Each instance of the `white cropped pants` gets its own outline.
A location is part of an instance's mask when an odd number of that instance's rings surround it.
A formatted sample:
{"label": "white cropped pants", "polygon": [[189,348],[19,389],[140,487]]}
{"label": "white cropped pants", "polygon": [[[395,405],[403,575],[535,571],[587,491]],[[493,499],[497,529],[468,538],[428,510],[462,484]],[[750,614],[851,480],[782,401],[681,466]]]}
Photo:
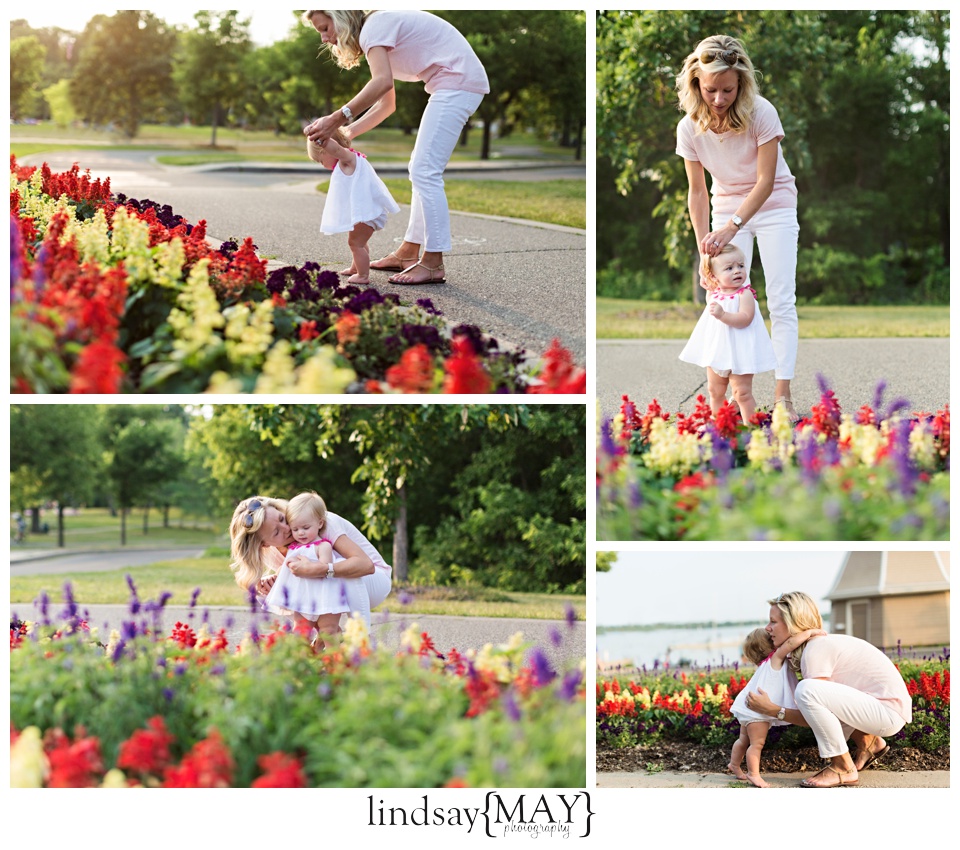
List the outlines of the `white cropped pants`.
{"label": "white cropped pants", "polygon": [[[753,253],[753,243],[756,238],[764,272],[766,299],[771,322],[771,337],[777,361],[776,379],[789,380],[794,378],[798,344],[798,322],[796,308],[796,274],[799,227],[795,208],[760,211],[744,224],[732,241],[744,253],[748,279]],[[713,218],[713,230],[718,229],[729,221],[729,215]]]}
{"label": "white cropped pants", "polygon": [[[366,575],[358,579],[350,579],[344,580],[347,602],[350,607],[350,612],[359,614],[364,620],[369,631],[371,624],[371,610],[381,604],[387,597],[391,589],[392,569],[385,569],[377,567],[372,574]],[[345,622],[345,618],[341,616],[341,628]]]}
{"label": "white cropped pants", "polygon": [[835,682],[818,679],[805,679],[796,684],[795,699],[798,707],[816,736],[821,757],[826,758],[841,755],[848,751],[847,740],[854,730],[883,737],[895,734],[905,725],[904,719],[881,701],[852,687]]}
{"label": "white cropped pants", "polygon": [[454,90],[440,90],[432,94],[424,111],[409,164],[409,178],[412,184],[411,214],[404,241],[423,246],[424,251],[445,252],[451,250],[452,242],[449,212],[444,189],[443,173],[456,147],[465,124],[480,105],[484,95]]}

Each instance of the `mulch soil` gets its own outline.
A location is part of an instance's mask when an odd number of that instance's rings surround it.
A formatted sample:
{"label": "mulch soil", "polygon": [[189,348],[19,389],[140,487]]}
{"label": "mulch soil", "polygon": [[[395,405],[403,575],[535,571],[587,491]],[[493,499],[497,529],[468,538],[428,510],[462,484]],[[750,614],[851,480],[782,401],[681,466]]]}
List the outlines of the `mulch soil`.
{"label": "mulch soil", "polygon": [[[656,765],[663,770],[702,773],[725,772],[730,756],[730,750],[688,742],[662,741],[655,744],[621,749],[597,749],[596,768],[598,772],[644,772],[648,765]],[[891,748],[889,752],[868,769],[894,771],[949,771],[950,764],[949,752],[930,753],[914,748]],[[762,771],[773,773],[792,773],[819,770],[825,763],[815,746],[782,751],[774,747],[764,749],[762,756]]]}

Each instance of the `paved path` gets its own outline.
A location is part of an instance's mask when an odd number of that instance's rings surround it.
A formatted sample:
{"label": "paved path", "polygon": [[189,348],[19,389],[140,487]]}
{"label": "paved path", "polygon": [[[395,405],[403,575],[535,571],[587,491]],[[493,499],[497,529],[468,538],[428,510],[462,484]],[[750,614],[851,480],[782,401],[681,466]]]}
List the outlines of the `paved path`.
{"label": "paved path", "polygon": [[[886,381],[885,405],[901,396],[909,400],[916,410],[936,411],[949,401],[950,340],[945,338],[917,339],[832,339],[800,341],[796,377],[793,383],[793,396],[796,408],[802,415],[820,400],[816,374],[823,374],[835,392],[843,410],[852,412],[864,404],[871,403],[878,381]],[[698,394],[707,395],[704,370],[677,359],[686,340],[597,340],[597,395],[603,417],[610,417],[619,410],[622,395],[627,394],[642,410],[655,397],[665,410],[691,412]],[[773,372],[756,377],[753,394],[761,406],[772,404],[774,396]]]}
{"label": "paved path", "polygon": [[[707,774],[662,771],[657,773],[596,772],[596,788],[713,788],[752,787],[738,782],[731,776],[717,773]],[[858,788],[950,788],[950,771],[887,771],[872,769],[860,773]],[[762,773],[764,778],[770,785],[779,788],[795,788],[802,779],[812,774],[807,772],[783,774]]]}
{"label": "paved path", "polygon": [[65,574],[77,572],[89,572],[112,571],[149,565],[172,560],[201,557],[206,547],[202,546],[172,547],[160,549],[131,547],[126,549],[105,551],[12,549],[10,555],[11,577],[42,574]]}
{"label": "paved path", "polygon": [[[452,213],[453,250],[444,258],[448,283],[442,286],[395,287],[386,283],[388,273],[375,272],[372,279],[380,292],[394,292],[407,302],[429,297],[449,322],[475,324],[507,345],[526,348],[534,357],[542,353],[556,336],[582,366],[586,359],[586,231],[506,218]],[[55,170],[69,169],[75,161],[95,176],[110,177],[113,191],[172,205],[174,212],[193,222],[206,219],[211,243],[252,236],[262,256],[273,258],[277,264],[299,266],[309,260],[339,270],[351,261],[345,237],[325,237],[318,232],[325,196],[314,189],[323,176],[320,168],[286,164],[245,163],[241,165],[186,167],[160,166],[155,160],[157,150],[86,150],[55,151],[21,158],[24,165],[46,162]],[[520,162],[453,163],[446,174],[481,179],[546,179],[586,174],[583,165],[561,166],[545,170]],[[371,239],[371,253],[379,257],[401,243],[409,207],[399,214],[389,217],[387,227]],[[406,175],[405,165],[389,163],[378,167],[380,174]]]}

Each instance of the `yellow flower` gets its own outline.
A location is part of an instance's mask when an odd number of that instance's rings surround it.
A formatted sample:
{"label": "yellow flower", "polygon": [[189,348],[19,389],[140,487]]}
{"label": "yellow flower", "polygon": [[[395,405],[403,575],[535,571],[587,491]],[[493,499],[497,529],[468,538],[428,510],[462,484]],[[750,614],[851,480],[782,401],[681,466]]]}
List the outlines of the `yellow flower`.
{"label": "yellow flower", "polygon": [[418,652],[420,647],[421,638],[418,623],[413,623],[401,634],[400,641],[400,647],[405,650],[410,650],[414,652]]}
{"label": "yellow flower", "polygon": [[116,768],[112,768],[105,774],[100,787],[105,788],[128,788],[124,772]]}
{"label": "yellow flower", "polygon": [[39,727],[31,726],[25,729],[11,746],[10,751],[10,786],[21,788],[35,788],[42,787],[48,771],[48,763],[44,753]]}
{"label": "yellow flower", "polygon": [[370,648],[369,635],[365,621],[360,615],[355,613],[348,617],[343,633],[342,644],[345,651],[352,652]]}

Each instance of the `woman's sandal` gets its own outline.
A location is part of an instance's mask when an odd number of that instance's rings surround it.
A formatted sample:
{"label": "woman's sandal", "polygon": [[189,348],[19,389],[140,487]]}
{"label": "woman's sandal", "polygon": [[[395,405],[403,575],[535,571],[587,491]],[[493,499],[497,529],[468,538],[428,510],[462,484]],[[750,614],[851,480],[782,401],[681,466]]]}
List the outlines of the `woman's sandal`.
{"label": "woman's sandal", "polygon": [[776,399],[775,398],[774,407],[781,404],[783,405],[791,424],[795,424],[799,422],[800,418],[795,409],[791,398],[787,397],[780,397]]}
{"label": "woman's sandal", "polygon": [[875,752],[871,752],[866,760],[859,770],[863,770],[875,763],[889,751],[890,747],[891,746],[887,745]]}
{"label": "woman's sandal", "polygon": [[[400,257],[394,252],[391,252],[384,257],[370,263],[370,268],[374,270],[382,271],[401,272],[409,268],[410,264],[417,262],[418,257],[405,259]],[[385,265],[381,264],[388,263]]]}
{"label": "woman's sandal", "polygon": [[[858,785],[858,778],[851,782],[843,782],[842,777],[856,771],[840,771],[831,765],[827,765],[816,774],[808,779],[803,780],[799,783],[800,787],[809,788],[829,788],[854,786]],[[825,772],[830,771],[838,776],[836,782],[826,784],[815,782],[816,776],[827,773]]]}
{"label": "woman's sandal", "polygon": [[395,275],[388,278],[388,283],[399,285],[415,285],[442,284],[446,283],[444,272],[444,266],[442,263],[436,267],[432,268],[426,266],[419,262],[416,263],[403,270],[404,274],[417,267],[425,269],[429,274],[429,278],[423,280],[413,281],[405,281],[397,280]]}

